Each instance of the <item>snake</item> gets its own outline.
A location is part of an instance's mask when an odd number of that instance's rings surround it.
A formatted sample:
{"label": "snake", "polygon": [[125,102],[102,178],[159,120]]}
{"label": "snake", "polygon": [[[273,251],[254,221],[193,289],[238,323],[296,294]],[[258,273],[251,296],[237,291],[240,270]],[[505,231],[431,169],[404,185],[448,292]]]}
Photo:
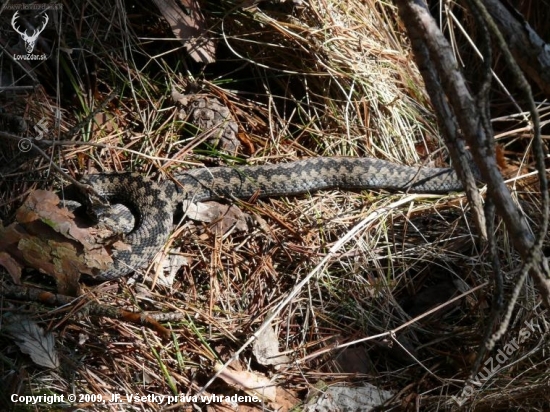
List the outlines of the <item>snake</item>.
{"label": "snake", "polygon": [[382,189],[405,192],[442,194],[461,191],[463,186],[452,168],[440,168],[405,166],[379,159],[366,157],[314,157],[307,159],[283,163],[247,166],[208,167],[191,169],[174,174],[172,178],[159,181],[138,173],[96,174],[87,175],[80,181],[89,185],[101,196],[111,204],[120,203],[127,207],[135,219],[134,228],[124,236],[123,242],[130,247],[110,252],[113,262],[107,269],[98,272],[93,278],[99,280],[114,280],[127,275],[145,266],[166,243],[172,230],[174,213],[187,201],[200,202],[211,200],[247,199],[254,196],[265,197],[295,196],[329,189],[353,190]]}

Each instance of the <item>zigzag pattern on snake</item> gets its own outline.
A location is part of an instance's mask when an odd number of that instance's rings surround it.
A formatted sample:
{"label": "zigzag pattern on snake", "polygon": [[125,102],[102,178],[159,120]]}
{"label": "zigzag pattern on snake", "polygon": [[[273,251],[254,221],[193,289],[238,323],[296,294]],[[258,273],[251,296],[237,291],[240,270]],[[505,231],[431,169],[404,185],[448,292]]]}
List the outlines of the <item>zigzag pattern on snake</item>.
{"label": "zigzag pattern on snake", "polygon": [[84,178],[84,183],[88,183],[111,203],[122,203],[132,211],[136,219],[135,228],[123,239],[132,249],[113,251],[112,257],[114,262],[111,267],[94,277],[100,280],[116,279],[142,267],[150,261],[166,242],[172,229],[173,217],[177,207],[185,200],[196,202],[200,201],[251,197],[256,194],[262,197],[268,197],[303,194],[320,190],[333,189],[359,190],[366,189],[384,189],[422,193],[445,193],[462,190],[462,185],[452,168],[429,168],[404,166],[372,158],[337,158],[319,157],[287,163],[257,166],[222,167],[193,169],[174,176],[175,181],[168,180],[158,183],[136,173],[90,175]]}

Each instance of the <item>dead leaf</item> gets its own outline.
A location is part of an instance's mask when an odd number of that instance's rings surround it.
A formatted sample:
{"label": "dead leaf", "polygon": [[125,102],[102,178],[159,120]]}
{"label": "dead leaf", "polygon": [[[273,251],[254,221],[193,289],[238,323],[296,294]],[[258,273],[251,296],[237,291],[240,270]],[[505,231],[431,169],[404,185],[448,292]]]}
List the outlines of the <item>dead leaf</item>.
{"label": "dead leaf", "polygon": [[[252,396],[257,396],[270,402],[275,401],[276,395],[276,386],[271,381],[271,380],[262,374],[245,371],[236,371],[227,367],[220,373],[219,377],[232,387],[245,391],[248,394]],[[217,364],[213,367],[216,373],[222,369],[223,365]]]}
{"label": "dead leaf", "polygon": [[184,266],[190,267],[192,263],[192,259],[190,257],[181,255],[181,254],[174,250],[173,253],[170,253],[162,259],[162,269],[164,270],[159,271],[157,278],[156,277],[158,283],[163,286],[170,287],[172,286],[180,269]]}
{"label": "dead leaf", "polygon": [[22,352],[29,355],[34,362],[38,365],[53,369],[59,367],[59,362],[58,355],[55,349],[55,341],[53,333],[45,333],[43,329],[30,319],[23,316],[6,314],[3,318],[3,330],[12,337],[19,348]]}
{"label": "dead leaf", "polygon": [[206,64],[215,62],[215,54],[216,46],[215,42],[208,34],[206,27],[205,20],[197,0],[179,0],[181,5],[176,4],[176,0],[153,0],[153,1],[169,24],[176,38],[180,39],[193,59],[197,62],[201,62]]}
{"label": "dead leaf", "polygon": [[277,387],[276,390],[276,401],[272,402],[269,406],[275,411],[293,411],[296,409],[296,405],[301,404],[300,396],[297,392],[297,389],[292,389]]}
{"label": "dead leaf", "polygon": [[277,335],[271,324],[270,326],[265,327],[254,342],[252,350],[258,362],[263,365],[280,365],[287,364],[291,361],[286,355],[282,355],[279,351],[279,344]]}
{"label": "dead leaf", "polygon": [[220,235],[226,234],[229,230],[234,229],[240,231],[244,231],[248,230],[248,224],[249,216],[236,206],[223,204],[213,201],[207,202],[189,203],[185,206],[187,215],[190,219],[206,223],[212,223],[211,230]]}
{"label": "dead leaf", "polygon": [[10,275],[15,285],[20,285],[21,283],[22,266],[18,264],[18,262],[14,259],[7,253],[2,251],[0,254],[0,266],[4,267]]}

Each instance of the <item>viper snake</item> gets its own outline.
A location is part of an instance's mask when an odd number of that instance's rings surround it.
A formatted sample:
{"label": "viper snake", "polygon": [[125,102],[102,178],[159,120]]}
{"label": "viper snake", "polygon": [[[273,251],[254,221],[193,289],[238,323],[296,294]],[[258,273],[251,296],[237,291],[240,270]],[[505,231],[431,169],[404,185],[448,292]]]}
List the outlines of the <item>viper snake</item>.
{"label": "viper snake", "polygon": [[178,206],[186,200],[194,202],[213,200],[258,197],[269,197],[304,194],[320,190],[335,189],[357,190],[366,189],[384,189],[422,193],[445,193],[462,190],[462,185],[452,168],[432,168],[404,166],[372,158],[318,157],[293,162],[255,166],[221,167],[191,169],[159,183],[137,173],[89,175],[82,180],[92,186],[97,193],[113,204],[120,203],[129,208],[135,219],[135,226],[123,241],[130,247],[112,252],[113,263],[110,268],[94,277],[99,280],[110,280],[119,278],[146,265],[166,242],[173,227],[173,216]]}

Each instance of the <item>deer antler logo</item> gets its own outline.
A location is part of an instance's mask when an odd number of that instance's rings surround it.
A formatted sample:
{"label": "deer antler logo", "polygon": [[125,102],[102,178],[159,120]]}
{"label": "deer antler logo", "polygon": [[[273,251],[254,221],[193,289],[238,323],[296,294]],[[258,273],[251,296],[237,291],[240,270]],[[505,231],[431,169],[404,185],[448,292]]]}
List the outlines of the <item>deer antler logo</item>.
{"label": "deer antler logo", "polygon": [[17,27],[16,22],[19,16],[19,11],[16,11],[12,18],[11,22],[12,26],[16,32],[20,35],[25,44],[25,47],[28,54],[32,53],[39,35],[45,28],[49,20],[48,14],[46,12],[44,15],[44,21],[41,27],[38,29],[33,30],[33,34],[31,36],[27,35],[27,30],[23,31],[23,32]]}

